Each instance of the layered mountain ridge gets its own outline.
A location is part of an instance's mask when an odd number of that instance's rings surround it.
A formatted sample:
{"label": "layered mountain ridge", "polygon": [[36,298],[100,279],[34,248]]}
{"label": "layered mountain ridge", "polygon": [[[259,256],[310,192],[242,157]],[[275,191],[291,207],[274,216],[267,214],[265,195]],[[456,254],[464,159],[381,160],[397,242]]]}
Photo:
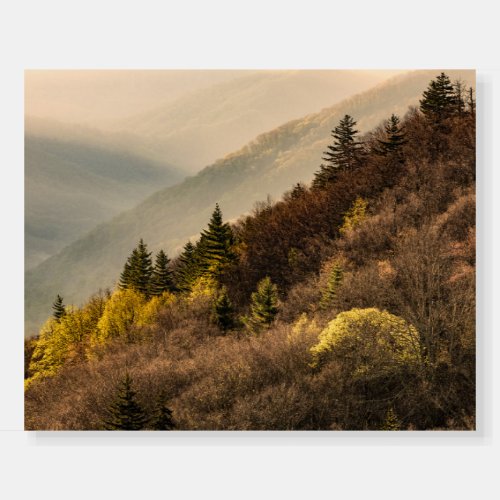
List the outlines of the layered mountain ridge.
{"label": "layered mountain ridge", "polygon": [[[396,77],[385,83],[319,112],[287,123],[267,133],[259,135],[256,139],[238,151],[226,156],[180,184],[158,191],[134,208],[120,214],[110,221],[97,227],[86,235],[26,274],[26,307],[27,335],[33,334],[34,330],[47,315],[52,301],[57,293],[64,295],[66,303],[78,303],[100,288],[114,285],[127,255],[142,236],[154,251],[162,247],[173,257],[188,239],[198,233],[204,226],[216,202],[220,204],[226,219],[234,219],[251,209],[255,202],[265,199],[269,195],[277,198],[295,182],[310,182],[321,161],[318,152],[324,150],[330,141],[330,132],[345,113],[358,119],[358,129],[368,131],[393,113],[404,114],[410,106],[417,103],[429,80],[435,76],[436,71],[417,71]],[[473,85],[473,73],[465,71],[448,71],[452,79],[461,78]]]}

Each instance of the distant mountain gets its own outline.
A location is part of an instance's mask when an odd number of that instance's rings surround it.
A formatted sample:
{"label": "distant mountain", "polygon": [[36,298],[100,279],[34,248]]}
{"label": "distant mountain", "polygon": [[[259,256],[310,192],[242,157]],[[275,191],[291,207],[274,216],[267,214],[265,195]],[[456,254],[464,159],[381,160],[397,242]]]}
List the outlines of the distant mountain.
{"label": "distant mountain", "polygon": [[[92,230],[87,236],[75,242],[31,271],[26,274],[26,308],[27,334],[31,334],[50,311],[50,306],[56,294],[60,293],[67,303],[79,303],[100,287],[114,286],[125,259],[142,236],[154,251],[162,247],[173,257],[188,239],[194,237],[205,225],[216,202],[220,203],[226,219],[234,219],[250,209],[255,202],[266,198],[268,194],[276,198],[298,181],[310,182],[320,163],[322,153],[331,141],[330,132],[344,114],[349,113],[358,120],[358,129],[368,131],[392,113],[403,115],[410,105],[416,104],[430,80],[436,76],[438,70],[407,73],[322,111],[288,123],[258,137],[242,149],[219,160],[196,175],[175,186],[158,191],[139,205]],[[474,83],[474,73],[469,71],[447,71],[452,79],[460,77],[470,83]]]}
{"label": "distant mountain", "polygon": [[67,139],[63,140],[37,136],[28,134],[25,139],[25,266],[29,269],[54,254],[98,224],[133,206],[162,186],[167,186],[179,181],[184,176],[176,169],[124,152],[114,151],[99,145]]}
{"label": "distant mountain", "polygon": [[[259,134],[272,129],[288,121],[322,109],[358,92],[368,89],[395,73],[388,71],[333,71],[329,70],[289,71],[241,71],[237,78],[191,92],[171,103],[165,105],[157,104],[155,108],[105,126],[106,130],[129,135],[136,140],[141,154],[154,159],[164,159],[194,173],[230,152],[239,149]],[[142,148],[138,143],[142,140]]]}

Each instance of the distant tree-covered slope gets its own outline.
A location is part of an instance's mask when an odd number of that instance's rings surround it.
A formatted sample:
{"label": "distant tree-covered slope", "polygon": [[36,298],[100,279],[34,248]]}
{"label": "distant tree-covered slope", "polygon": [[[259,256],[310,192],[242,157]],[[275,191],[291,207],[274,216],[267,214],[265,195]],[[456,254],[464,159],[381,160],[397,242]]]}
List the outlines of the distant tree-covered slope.
{"label": "distant tree-covered slope", "polygon": [[240,71],[237,78],[191,92],[173,102],[117,121],[108,127],[115,132],[131,134],[144,144],[143,153],[154,159],[163,158],[192,172],[196,172],[228,153],[239,149],[260,133],[274,128],[288,121],[322,109],[358,92],[366,90],[386,79],[392,73],[388,71],[336,71],[320,70],[310,71],[298,70],[294,71]]}
{"label": "distant tree-covered slope", "polygon": [[[435,75],[437,71],[418,71],[401,76],[320,112],[288,123],[268,133],[264,134],[237,152],[227,156],[180,184],[157,192],[135,208],[119,215],[111,221],[96,228],[85,237],[74,243],[26,274],[26,315],[28,336],[44,320],[57,293],[61,293],[67,302],[79,303],[98,288],[114,285],[123,262],[138,240],[143,237],[154,250],[163,247],[171,256],[175,256],[187,239],[199,233],[208,219],[215,203],[219,202],[227,218],[235,218],[249,210],[255,202],[264,199],[268,194],[278,197],[296,181],[310,182],[321,161],[321,154],[330,142],[330,132],[347,112],[358,120],[357,127],[364,133],[394,113],[404,115],[409,105],[416,104],[427,84]],[[473,84],[473,73],[465,71],[449,71],[451,79],[460,77]]]}
{"label": "distant tree-covered slope", "polygon": [[109,149],[90,143],[35,136],[28,134],[25,138],[25,236],[26,242],[25,263],[27,268],[31,268],[57,252],[74,240],[82,236],[96,225],[133,206],[161,186],[169,186],[182,178],[181,172],[171,167],[127,153]]}
{"label": "distant tree-covered slope", "polygon": [[[86,89],[72,89],[73,81],[62,93],[61,99],[66,103],[68,91],[73,97],[71,103],[67,102],[67,109],[75,108],[75,113],[68,115],[52,93],[53,89],[47,89],[50,102],[54,102],[54,113],[47,113],[46,104],[40,105],[39,89],[33,89],[33,97],[27,97],[25,126],[27,131],[41,136],[76,139],[126,151],[154,161],[170,163],[194,174],[228,153],[239,149],[259,134],[272,129],[288,121],[322,109],[358,92],[368,89],[392,75],[395,71],[338,71],[334,70],[304,71],[283,70],[279,71],[240,70],[227,73],[225,78],[217,77],[218,71],[189,72],[193,80],[206,80],[206,85],[186,84],[184,93],[174,92],[176,99],[165,99],[171,86],[163,77],[151,76],[151,89],[138,85],[134,93],[129,89],[130,100],[124,103],[124,87],[119,87],[115,96],[109,96],[108,102],[120,108],[115,119],[110,119],[109,105],[101,104],[102,114],[95,109],[95,102],[101,102],[102,95],[96,97],[97,101],[88,102],[89,114],[81,109],[81,101],[90,101]],[[181,78],[180,72],[173,71],[171,77],[174,82]],[[137,102],[130,108],[135,92]],[[142,73],[136,77],[145,84]],[[83,81],[89,79],[89,75],[81,75]],[[124,116],[123,109],[131,109]],[[95,116],[95,121],[89,121],[90,116]],[[165,84],[162,92],[160,80]]]}

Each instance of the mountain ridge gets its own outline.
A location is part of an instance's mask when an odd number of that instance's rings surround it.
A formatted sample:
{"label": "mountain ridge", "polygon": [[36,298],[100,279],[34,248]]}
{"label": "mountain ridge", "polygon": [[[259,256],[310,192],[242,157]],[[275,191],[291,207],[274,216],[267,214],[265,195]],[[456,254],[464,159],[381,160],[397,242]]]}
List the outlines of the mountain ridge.
{"label": "mountain ridge", "polygon": [[25,220],[26,240],[25,265],[30,269],[63,248],[72,241],[80,237],[99,223],[124,210],[131,207],[162,185],[168,186],[182,179],[183,173],[172,166],[141,158],[129,152],[113,150],[101,145],[68,138],[42,137],[28,133],[25,136]]}
{"label": "mountain ridge", "polygon": [[[358,119],[358,127],[364,132],[377,125],[391,113],[404,114],[410,104],[418,104],[418,98],[430,79],[435,76],[436,71],[419,71],[396,77],[384,84],[316,113],[287,123],[267,133],[262,134],[238,151],[230,154],[177,185],[157,192],[132,209],[119,215],[109,222],[101,225],[27,275],[27,319],[33,325],[42,318],[43,311],[47,311],[56,293],[60,293],[72,302],[82,300],[99,287],[112,286],[116,280],[125,258],[141,236],[153,251],[163,247],[172,257],[189,238],[198,233],[208,220],[215,202],[219,202],[226,219],[234,219],[251,209],[255,202],[262,200],[268,195],[279,196],[297,182],[310,182],[321,161],[318,152],[325,149],[330,140],[330,132],[346,112]],[[474,76],[464,71],[449,72],[452,79],[467,74],[470,81]],[[71,274],[61,281],[61,269],[69,269]],[[89,271],[98,269],[98,280],[91,277]]]}

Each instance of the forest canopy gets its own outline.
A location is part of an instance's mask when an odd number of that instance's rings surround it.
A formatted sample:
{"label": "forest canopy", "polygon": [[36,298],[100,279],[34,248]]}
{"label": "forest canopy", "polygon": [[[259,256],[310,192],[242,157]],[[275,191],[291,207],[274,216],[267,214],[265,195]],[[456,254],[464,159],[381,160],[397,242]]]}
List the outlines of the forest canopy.
{"label": "forest canopy", "polygon": [[475,99],[473,90],[441,73],[427,85],[418,108],[410,108],[404,117],[389,113],[386,121],[368,134],[359,135],[355,117],[346,114],[331,132],[331,143],[323,154],[320,149],[312,185],[296,184],[276,202],[269,200],[256,205],[252,213],[231,224],[224,220],[223,202],[216,204],[204,230],[196,240],[186,241],[180,255],[172,259],[161,249],[153,255],[142,238],[124,263],[117,289],[95,293],[81,308],[64,304],[64,297],[56,296],[50,316],[36,338],[25,342],[26,429],[202,429],[359,430],[475,429]]}

